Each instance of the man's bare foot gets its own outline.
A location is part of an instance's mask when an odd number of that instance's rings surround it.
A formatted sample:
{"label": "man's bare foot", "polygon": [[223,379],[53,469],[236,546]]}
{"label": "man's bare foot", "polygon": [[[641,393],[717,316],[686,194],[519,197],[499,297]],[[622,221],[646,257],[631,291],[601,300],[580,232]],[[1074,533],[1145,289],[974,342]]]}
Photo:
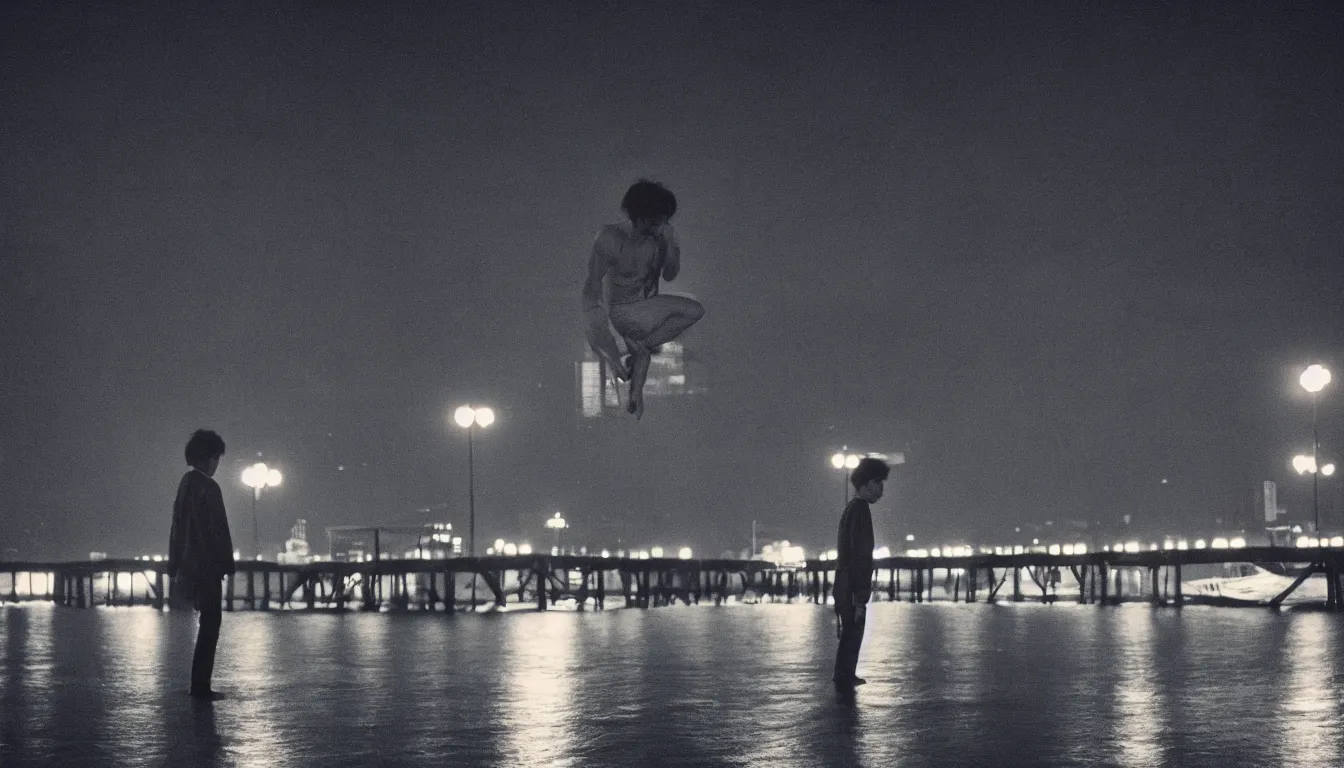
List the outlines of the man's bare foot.
{"label": "man's bare foot", "polygon": [[634,415],[638,421],[644,412],[643,389],[646,381],[651,360],[651,356],[648,350],[641,346],[631,345],[632,357],[629,401],[627,407],[628,412]]}

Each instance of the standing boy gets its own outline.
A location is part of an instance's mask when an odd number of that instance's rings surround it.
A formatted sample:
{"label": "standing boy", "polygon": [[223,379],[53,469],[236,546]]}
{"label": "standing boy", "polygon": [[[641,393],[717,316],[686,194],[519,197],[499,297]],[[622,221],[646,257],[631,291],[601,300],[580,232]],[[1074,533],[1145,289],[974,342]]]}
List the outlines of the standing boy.
{"label": "standing boy", "polygon": [[834,603],[841,629],[833,679],[837,686],[848,688],[867,682],[855,674],[865,626],[866,605],[871,597],[874,541],[870,505],[880,499],[890,470],[886,463],[878,459],[863,458],[849,478],[856,490],[856,496],[848,503],[841,517],[838,534],[835,583],[833,591]]}
{"label": "standing boy", "polygon": [[185,457],[191,468],[181,479],[174,504],[169,550],[167,573],[181,595],[192,600],[200,615],[198,635],[192,662],[190,694],[195,697],[209,699],[217,698],[211,688],[215,653],[221,625],[222,578],[235,572],[232,541],[220,487],[213,478],[225,449],[224,440],[213,431],[197,430],[186,444]]}

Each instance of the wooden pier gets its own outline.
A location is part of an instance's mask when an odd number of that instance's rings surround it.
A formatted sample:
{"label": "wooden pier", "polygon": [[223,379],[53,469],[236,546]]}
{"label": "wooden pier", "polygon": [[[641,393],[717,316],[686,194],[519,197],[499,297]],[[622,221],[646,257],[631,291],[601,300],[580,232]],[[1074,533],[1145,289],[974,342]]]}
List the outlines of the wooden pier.
{"label": "wooden pier", "polygon": [[[686,603],[771,600],[825,602],[834,580],[834,561],[811,560],[801,567],[781,567],[766,561],[601,558],[594,556],[522,555],[428,560],[400,559],[296,565],[241,560],[225,585],[225,610],[416,610],[448,613],[494,607],[534,607],[540,611],[563,601],[581,610],[609,608],[608,599],[630,609]],[[1277,609],[1310,575],[1323,574],[1327,583],[1326,609],[1344,609],[1340,580],[1344,549],[1322,548],[1249,547],[1236,549],[1173,550],[1052,555],[1041,553],[947,557],[891,557],[875,561],[874,600],[925,602],[935,599],[935,590],[951,601],[1075,602],[1102,606],[1137,601],[1178,607],[1186,603],[1227,603],[1215,597],[1183,594],[1182,568],[1190,565],[1235,563],[1300,564],[1306,566],[1286,590],[1262,604]],[[131,558],[57,563],[0,562],[0,601],[44,600],[71,607],[151,605],[159,609],[173,605],[173,585],[165,575],[166,563]],[[1065,573],[1073,576],[1074,592],[1063,588]]]}

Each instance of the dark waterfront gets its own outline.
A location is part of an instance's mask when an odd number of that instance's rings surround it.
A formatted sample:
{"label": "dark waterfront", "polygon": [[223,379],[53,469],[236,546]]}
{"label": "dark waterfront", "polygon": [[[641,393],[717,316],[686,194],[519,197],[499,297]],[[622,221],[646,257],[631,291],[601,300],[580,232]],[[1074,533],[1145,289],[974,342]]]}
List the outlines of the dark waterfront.
{"label": "dark waterfront", "polygon": [[914,604],[873,604],[860,672],[870,681],[850,703],[838,698],[828,679],[836,641],[831,610],[813,605],[705,606],[646,611],[485,615],[236,613],[226,616],[215,681],[229,698],[211,705],[194,703],[184,694],[194,631],[193,616],[141,608],[77,611],[42,605],[0,608],[0,764],[18,766],[648,765],[805,766],[1339,766],[1342,752],[1341,616],[1330,614],[1188,607],[1180,612],[1133,605],[1112,609],[1066,605]]}

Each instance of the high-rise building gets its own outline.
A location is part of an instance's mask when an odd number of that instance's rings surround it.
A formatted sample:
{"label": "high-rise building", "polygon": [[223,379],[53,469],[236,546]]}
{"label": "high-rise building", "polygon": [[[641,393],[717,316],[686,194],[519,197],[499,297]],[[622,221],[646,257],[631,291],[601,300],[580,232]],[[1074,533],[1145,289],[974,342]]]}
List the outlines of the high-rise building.
{"label": "high-rise building", "polygon": [[[706,391],[704,369],[687,346],[686,337],[694,331],[688,331],[682,338],[663,344],[652,358],[644,390],[645,397],[681,396],[701,394]],[[615,382],[605,362],[586,346],[584,358],[576,364],[576,385],[579,415],[585,419],[622,413],[621,403],[628,395],[628,391],[618,392],[617,387],[628,388],[628,382]]]}

